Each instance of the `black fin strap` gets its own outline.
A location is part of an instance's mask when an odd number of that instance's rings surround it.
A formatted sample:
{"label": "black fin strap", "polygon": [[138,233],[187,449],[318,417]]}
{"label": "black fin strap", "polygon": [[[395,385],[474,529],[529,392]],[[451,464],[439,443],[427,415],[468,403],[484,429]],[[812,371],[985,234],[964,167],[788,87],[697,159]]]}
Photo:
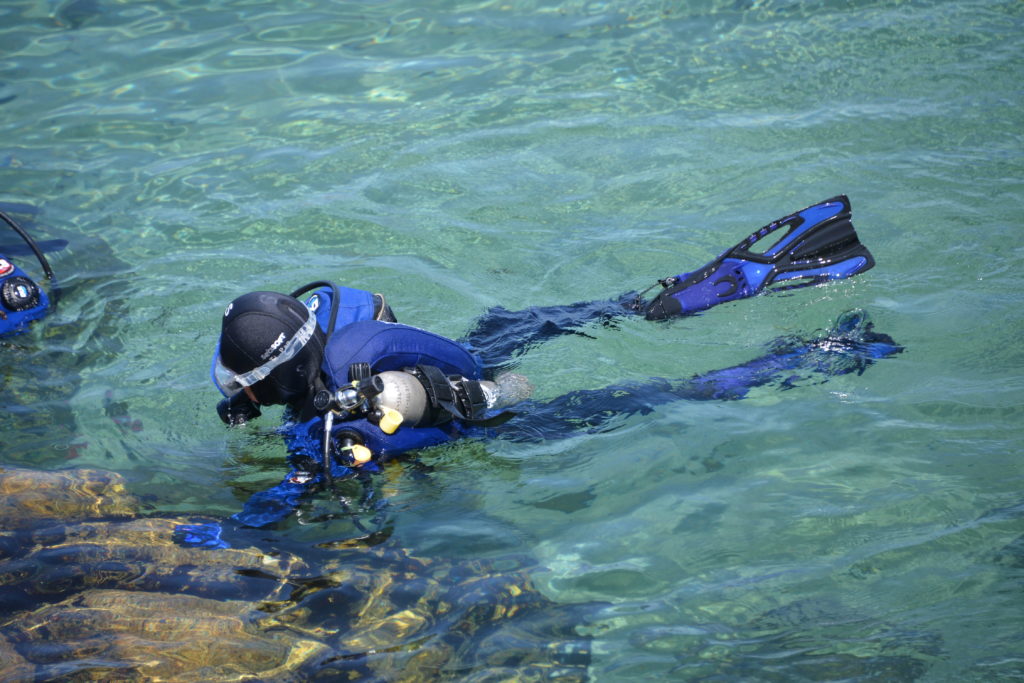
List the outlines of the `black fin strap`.
{"label": "black fin strap", "polygon": [[660,284],[664,287],[668,286],[664,283],[672,278],[667,278],[665,279],[660,279],[656,282],[637,294],[630,303],[629,305],[632,310],[637,311],[643,310],[647,305],[644,299],[645,295]]}
{"label": "black fin strap", "polygon": [[631,309],[635,311],[643,310],[647,307],[647,303],[644,299],[646,294],[659,285],[663,288],[668,288],[673,286],[679,282],[679,276],[672,276],[664,278],[660,278],[656,282],[637,294],[630,304]]}

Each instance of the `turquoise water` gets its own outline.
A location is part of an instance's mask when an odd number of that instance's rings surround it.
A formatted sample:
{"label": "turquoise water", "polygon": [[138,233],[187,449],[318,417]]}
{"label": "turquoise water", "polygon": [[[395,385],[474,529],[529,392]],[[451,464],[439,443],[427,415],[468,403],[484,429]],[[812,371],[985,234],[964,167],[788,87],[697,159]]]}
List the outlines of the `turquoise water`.
{"label": "turquoise water", "polygon": [[[1024,537],[1022,292],[1024,5],[1017,1],[668,2],[151,2],[6,0],[0,7],[0,201],[38,208],[18,216],[39,238],[68,238],[71,247],[51,259],[64,287],[59,311],[29,334],[3,341],[1,464],[57,469],[71,465],[120,470],[153,512],[226,517],[285,472],[274,410],[248,429],[228,431],[218,421],[207,369],[224,304],[247,290],[291,288],[324,277],[386,294],[400,320],[457,337],[490,305],[513,308],[609,297],[699,265],[771,219],[841,192],[852,197],[855,225],[879,264],[865,276],[796,294],[738,302],[668,326],[629,320],[536,347],[520,363],[541,398],[645,376],[683,377],[750,359],[773,337],[822,329],[847,308],[862,307],[908,351],[863,373],[726,403],[676,403],[602,433],[542,444],[465,443],[425,452],[391,466],[379,479],[393,531],[388,543],[424,558],[531,557],[538,586],[557,603],[588,605],[575,630],[591,637],[593,680],[1006,680],[1024,678]],[[348,519],[275,529],[308,545],[360,535]]]}

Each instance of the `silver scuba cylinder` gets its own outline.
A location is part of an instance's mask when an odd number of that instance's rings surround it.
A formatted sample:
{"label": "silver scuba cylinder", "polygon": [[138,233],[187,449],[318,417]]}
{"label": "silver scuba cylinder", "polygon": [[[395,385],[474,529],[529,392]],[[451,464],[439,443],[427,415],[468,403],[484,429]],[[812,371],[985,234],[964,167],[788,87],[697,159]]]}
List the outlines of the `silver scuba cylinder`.
{"label": "silver scuba cylinder", "polygon": [[[411,373],[400,371],[385,371],[375,375],[382,380],[383,389],[374,399],[374,405],[381,410],[391,409],[398,412],[402,418],[402,423],[413,427],[437,424],[449,418],[439,418],[438,409],[434,406],[421,380]],[[497,377],[495,381],[483,380],[464,380],[478,383],[486,399],[488,410],[501,409],[515,404],[528,398],[532,392],[532,387],[524,376],[514,373],[506,373]]]}
{"label": "silver scuba cylinder", "polygon": [[375,400],[376,406],[381,409],[393,409],[402,415],[403,423],[416,427],[433,415],[426,391],[421,383],[416,377],[409,373],[398,371],[385,371],[376,375],[383,381],[384,389],[377,396]]}

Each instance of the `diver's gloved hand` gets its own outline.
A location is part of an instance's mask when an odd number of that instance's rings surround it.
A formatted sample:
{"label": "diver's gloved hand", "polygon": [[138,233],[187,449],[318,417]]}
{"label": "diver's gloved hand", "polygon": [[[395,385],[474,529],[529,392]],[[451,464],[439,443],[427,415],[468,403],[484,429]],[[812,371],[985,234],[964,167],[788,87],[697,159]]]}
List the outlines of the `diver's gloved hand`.
{"label": "diver's gloved hand", "polygon": [[230,548],[229,544],[220,538],[223,529],[219,523],[206,523],[204,524],[180,524],[176,526],[172,534],[173,542],[183,547],[213,549],[221,549]]}

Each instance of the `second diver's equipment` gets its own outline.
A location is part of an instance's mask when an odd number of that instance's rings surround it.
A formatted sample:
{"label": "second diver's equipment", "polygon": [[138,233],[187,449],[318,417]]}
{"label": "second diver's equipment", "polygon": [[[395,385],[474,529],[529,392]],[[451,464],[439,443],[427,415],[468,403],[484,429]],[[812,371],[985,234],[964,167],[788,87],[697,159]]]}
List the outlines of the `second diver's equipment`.
{"label": "second diver's equipment", "polygon": [[[860,243],[851,221],[852,210],[848,197],[840,195],[775,221],[755,232],[711,262],[698,270],[659,280],[664,289],[647,304],[638,296],[635,307],[644,311],[647,319],[656,320],[703,311],[721,303],[754,296],[768,289],[777,291],[813,285],[831,280],[847,278],[868,271],[875,263],[868,249]],[[784,229],[785,233],[761,249],[760,242]]]}
{"label": "second diver's equipment", "polygon": [[[52,301],[45,290],[24,271],[0,252],[0,336],[19,333],[25,330],[30,322],[42,318],[50,311],[56,300],[56,288],[54,284],[54,297]],[[54,274],[41,249],[28,233],[4,212],[0,211],[0,219],[21,237],[40,263],[47,278],[54,283]],[[55,243],[58,248],[64,246],[67,242],[60,241]]]}

